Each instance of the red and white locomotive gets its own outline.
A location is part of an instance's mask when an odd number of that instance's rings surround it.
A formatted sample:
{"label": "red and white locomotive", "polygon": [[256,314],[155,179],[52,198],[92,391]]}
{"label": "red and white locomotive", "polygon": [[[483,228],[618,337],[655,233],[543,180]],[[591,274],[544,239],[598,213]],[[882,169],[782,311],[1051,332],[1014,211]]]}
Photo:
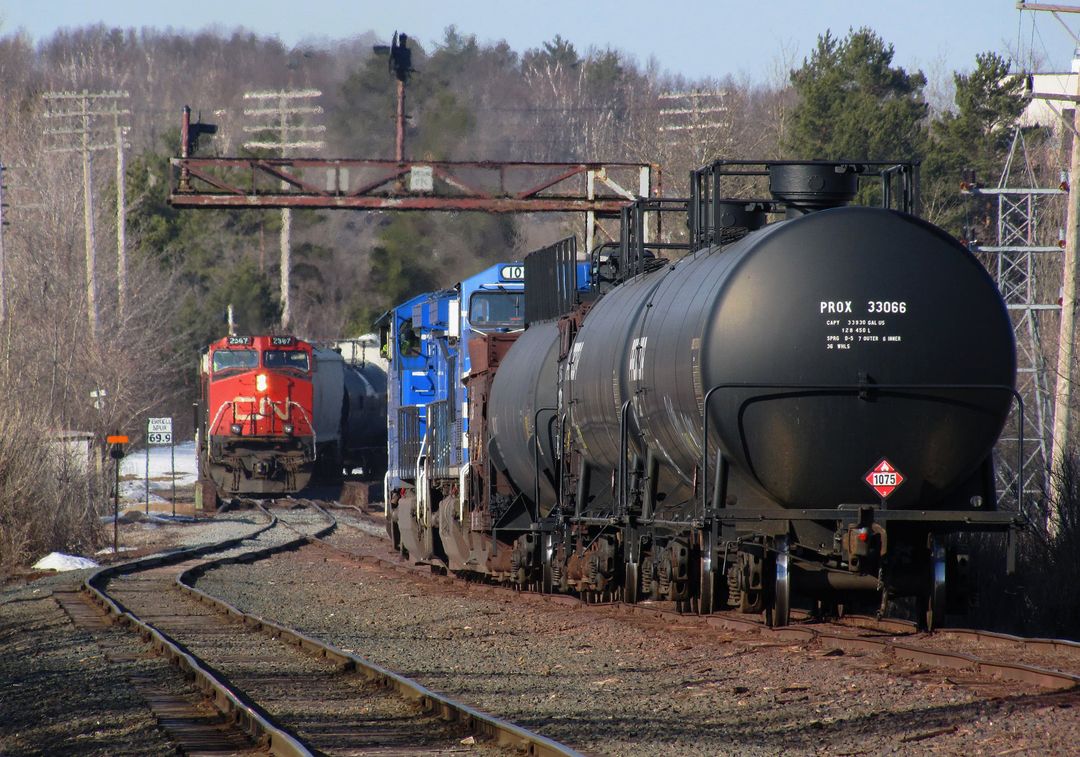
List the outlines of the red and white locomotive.
{"label": "red and white locomotive", "polygon": [[320,347],[292,336],[273,335],[265,336],[229,336],[211,344],[200,363],[201,407],[198,432],[201,478],[209,480],[222,495],[295,493],[309,484],[314,476],[339,479],[343,470],[362,468],[366,478],[380,476],[386,464],[386,376],[381,367],[371,362],[349,363],[336,350]]}

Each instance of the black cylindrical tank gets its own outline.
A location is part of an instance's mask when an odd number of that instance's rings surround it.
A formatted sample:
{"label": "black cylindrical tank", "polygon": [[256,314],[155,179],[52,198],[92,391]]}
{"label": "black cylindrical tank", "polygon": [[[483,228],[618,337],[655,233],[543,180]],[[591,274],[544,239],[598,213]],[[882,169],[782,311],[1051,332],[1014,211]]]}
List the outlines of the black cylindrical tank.
{"label": "black cylindrical tank", "polygon": [[[970,476],[987,456],[1007,416],[1016,370],[1011,321],[992,280],[969,252],[943,231],[906,214],[870,208],[835,208],[773,224],[727,248],[700,251],[663,270],[645,275],[611,292],[593,308],[580,331],[567,372],[573,426],[589,463],[611,468],[618,465],[619,408],[624,398],[632,398],[635,420],[645,442],[668,468],[689,484],[700,461],[703,399],[711,387],[721,386],[710,403],[710,450],[719,442],[729,460],[775,502],[786,507],[824,507],[876,501],[863,476],[884,457],[907,479],[890,500],[890,507],[928,507]],[[906,387],[873,390],[873,384]]]}
{"label": "black cylindrical tank", "polygon": [[516,486],[529,500],[533,500],[537,480],[534,439],[539,428],[539,492],[544,514],[555,501],[554,447],[557,431],[554,426],[557,402],[557,372],[559,337],[557,325],[554,321],[532,323],[513,345],[501,362],[493,382],[488,407],[489,436],[492,446],[492,457],[503,465]]}
{"label": "black cylindrical tank", "polygon": [[378,469],[380,462],[385,468],[385,453],[387,441],[386,415],[387,411],[387,377],[383,368],[371,361],[360,364],[345,363],[344,377],[346,400],[348,405],[343,432],[343,454],[346,462]]}

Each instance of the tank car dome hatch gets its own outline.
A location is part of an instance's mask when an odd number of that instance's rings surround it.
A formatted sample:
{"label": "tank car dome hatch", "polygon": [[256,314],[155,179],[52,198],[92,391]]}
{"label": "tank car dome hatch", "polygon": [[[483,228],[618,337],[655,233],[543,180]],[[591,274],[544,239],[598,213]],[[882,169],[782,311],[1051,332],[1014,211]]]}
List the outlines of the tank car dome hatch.
{"label": "tank car dome hatch", "polygon": [[761,203],[748,202],[744,200],[730,199],[719,199],[715,201],[716,207],[716,226],[723,229],[738,228],[753,231],[763,227],[767,219],[766,213]]}
{"label": "tank car dome hatch", "polygon": [[843,206],[851,202],[858,190],[858,175],[852,166],[831,162],[793,162],[769,165],[769,190],[774,198],[786,204],[788,219],[828,208]]}

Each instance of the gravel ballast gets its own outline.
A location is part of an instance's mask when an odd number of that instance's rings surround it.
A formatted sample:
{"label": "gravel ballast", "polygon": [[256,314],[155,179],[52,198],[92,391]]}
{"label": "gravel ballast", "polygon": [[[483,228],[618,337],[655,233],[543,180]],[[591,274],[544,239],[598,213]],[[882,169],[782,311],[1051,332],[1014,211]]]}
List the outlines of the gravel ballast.
{"label": "gravel ballast", "polygon": [[[764,636],[669,624],[642,616],[629,617],[604,606],[581,607],[521,597],[503,590],[451,587],[415,572],[405,575],[369,564],[361,567],[310,546],[251,564],[228,566],[204,576],[197,586],[244,609],[318,637],[416,679],[435,690],[595,755],[877,754],[1072,754],[1080,736],[1080,693],[1047,693],[1017,684],[989,681],[964,672],[931,669],[873,654],[840,654],[810,645],[781,643]],[[129,675],[160,676],[165,686],[183,687],[163,661],[148,655],[136,636],[120,630],[90,633],[75,628],[50,594],[79,585],[88,573],[80,570],[9,588],[0,595],[0,754],[161,754],[175,749],[127,680]],[[149,527],[137,523],[122,526],[121,543],[141,548],[204,544],[251,532],[266,520],[256,512],[226,513],[219,522]],[[341,528],[335,542],[385,554],[385,542]],[[316,525],[315,512],[298,510],[284,516],[291,522]],[[112,664],[106,658],[119,651],[126,661]]]}
{"label": "gravel ballast", "polygon": [[[511,592],[448,590],[436,582],[371,566],[356,567],[317,548],[307,548],[248,566],[227,566],[200,579],[199,588],[254,613],[302,630],[416,679],[431,688],[592,754],[934,754],[1017,753],[1068,754],[1080,733],[1080,701],[1075,693],[1049,694],[1016,684],[996,683],[867,654],[838,655],[810,645],[778,643],[757,635],[667,625],[660,621],[627,617],[604,607],[577,608],[545,602],[522,602]],[[356,544],[372,537],[355,535]]]}
{"label": "gravel ballast", "polygon": [[[115,627],[93,632],[77,628],[58,604],[52,593],[76,590],[93,570],[63,572],[5,588],[0,595],[0,754],[146,755],[176,753],[176,746],[157,724],[154,716],[128,679],[135,676],[179,697],[195,692],[164,659],[155,656],[137,635]],[[257,513],[226,515],[220,520],[168,525],[122,522],[120,545],[135,548],[140,553],[183,546],[196,546],[248,534],[267,520]],[[121,559],[128,559],[132,553],[120,552]]]}

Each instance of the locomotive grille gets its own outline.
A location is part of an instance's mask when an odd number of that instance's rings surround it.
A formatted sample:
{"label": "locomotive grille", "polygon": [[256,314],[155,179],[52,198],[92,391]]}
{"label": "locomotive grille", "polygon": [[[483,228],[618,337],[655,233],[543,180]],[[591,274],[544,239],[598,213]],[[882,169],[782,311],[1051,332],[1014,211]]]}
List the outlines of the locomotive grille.
{"label": "locomotive grille", "polygon": [[420,452],[421,442],[419,408],[414,407],[399,408],[398,415],[398,427],[399,463],[402,468],[399,472],[399,476],[410,479],[415,476],[415,465]]}
{"label": "locomotive grille", "polygon": [[453,417],[451,402],[447,399],[429,404],[429,416],[432,432],[432,446],[431,453],[435,477],[444,478],[451,476],[450,468],[454,461],[453,444],[458,427]]}

